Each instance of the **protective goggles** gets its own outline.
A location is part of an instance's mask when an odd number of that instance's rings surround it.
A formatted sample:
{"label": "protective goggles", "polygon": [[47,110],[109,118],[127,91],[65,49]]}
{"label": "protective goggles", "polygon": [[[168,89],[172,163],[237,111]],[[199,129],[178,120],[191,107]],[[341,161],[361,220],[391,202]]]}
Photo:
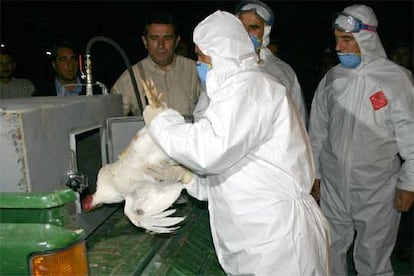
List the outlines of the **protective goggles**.
{"label": "protective goggles", "polygon": [[365,30],[369,31],[376,32],[376,26],[369,25],[365,24],[359,19],[353,16],[343,13],[338,13],[336,18],[333,24],[333,28],[344,32],[348,32],[357,33],[361,31],[361,30]]}

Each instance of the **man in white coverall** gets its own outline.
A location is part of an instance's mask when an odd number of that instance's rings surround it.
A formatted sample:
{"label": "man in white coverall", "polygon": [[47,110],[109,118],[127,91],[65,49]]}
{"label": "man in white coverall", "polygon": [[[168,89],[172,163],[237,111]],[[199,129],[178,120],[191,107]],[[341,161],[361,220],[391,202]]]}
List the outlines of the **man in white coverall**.
{"label": "man in white coverall", "polygon": [[[295,72],[291,67],[291,66],[274,55],[267,47],[269,45],[271,29],[274,21],[274,15],[270,7],[263,2],[255,0],[246,0],[239,3],[235,9],[235,13],[242,22],[252,41],[255,47],[256,52],[260,58],[260,63],[264,71],[278,78],[279,82],[285,86],[293,101],[305,125],[306,125],[308,116],[303,97],[302,91]],[[203,113],[209,102],[208,98],[204,92],[202,92],[194,111],[194,118],[197,120]]]}
{"label": "man in white coverall", "polygon": [[319,196],[318,186],[320,182],[320,205],[330,224],[331,234],[331,244],[330,257],[333,275],[347,275],[347,252],[354,240],[354,259],[355,267],[359,275],[393,275],[390,258],[395,244],[401,212],[409,210],[414,198],[414,93],[412,76],[410,72],[388,60],[376,30],[378,23],[372,8],[362,5],[353,5],[346,8],[337,17],[334,23],[337,53],[341,63],[329,70],[319,84],[313,100],[310,118],[310,136],[315,162],[317,177],[315,184],[315,197]]}
{"label": "man in white coverall", "polygon": [[267,72],[277,77],[281,83],[285,86],[293,101],[304,123],[307,124],[307,113],[301,88],[295,73],[291,66],[273,54],[267,47],[269,45],[272,26],[274,22],[274,14],[269,6],[264,2],[256,0],[242,0],[236,7],[234,12],[242,22],[250,36],[260,57],[260,59]]}
{"label": "man in white coverall", "polygon": [[310,192],[314,177],[314,168],[307,133],[291,100],[286,94],[286,88],[279,84],[277,79],[261,71],[257,56],[248,35],[239,19],[228,12],[217,11],[198,24],[193,35],[198,59],[207,70],[206,87],[210,103],[203,118],[189,125],[179,113],[171,109],[154,108],[147,106],[144,111],[144,118],[152,138],[169,156],[194,172],[188,180],[189,172],[182,167],[174,168],[164,171],[155,166],[148,165],[148,171],[160,179],[187,182],[186,189],[193,196],[201,200],[208,200],[212,235],[218,259],[226,273],[230,275],[328,275],[328,230],[326,221]]}

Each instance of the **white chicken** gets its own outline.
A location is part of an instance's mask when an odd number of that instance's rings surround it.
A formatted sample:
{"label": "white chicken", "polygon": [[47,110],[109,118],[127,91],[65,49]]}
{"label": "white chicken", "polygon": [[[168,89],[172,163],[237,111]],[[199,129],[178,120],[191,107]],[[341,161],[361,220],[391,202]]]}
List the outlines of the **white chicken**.
{"label": "white chicken", "polygon": [[[181,182],[160,182],[145,173],[145,165],[149,163],[154,164],[159,164],[167,162],[170,165],[177,165],[174,161],[169,158],[152,140],[145,127],[140,130],[121,154],[116,162],[105,165],[101,168],[98,174],[95,193],[86,197],[82,204],[84,210],[89,211],[104,204],[117,203],[121,202],[125,200],[124,213],[134,225],[156,233],[171,233],[180,227],[175,225],[183,221],[186,217],[168,217],[177,211],[174,209],[167,210],[179,197],[184,186]],[[161,103],[161,95],[155,89],[152,81],[144,82],[145,90],[149,103],[157,108]]]}

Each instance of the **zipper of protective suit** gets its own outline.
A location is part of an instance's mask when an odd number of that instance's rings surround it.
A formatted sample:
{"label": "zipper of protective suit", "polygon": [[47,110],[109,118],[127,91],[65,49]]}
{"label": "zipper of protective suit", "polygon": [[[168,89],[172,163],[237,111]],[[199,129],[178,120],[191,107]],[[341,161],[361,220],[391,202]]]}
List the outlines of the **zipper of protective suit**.
{"label": "zipper of protective suit", "polygon": [[[346,186],[346,197],[345,202],[348,202],[349,205],[346,206],[348,212],[352,212],[350,203],[353,202],[349,199],[350,195],[351,183],[350,181],[351,177],[351,172],[349,168],[352,166],[353,158],[353,152],[354,134],[354,130],[357,119],[350,115],[348,123],[348,130],[352,136],[346,140],[346,147],[344,147],[345,152],[346,160],[344,175]],[[353,114],[358,114],[358,118],[360,117],[361,107],[363,101],[364,93],[358,93],[358,91],[364,91],[364,87],[360,87],[360,85],[364,86],[364,82],[360,81],[361,76],[354,75],[357,76],[356,83],[356,87],[353,92],[352,97],[353,101],[351,107],[350,105],[351,110],[358,110]]]}

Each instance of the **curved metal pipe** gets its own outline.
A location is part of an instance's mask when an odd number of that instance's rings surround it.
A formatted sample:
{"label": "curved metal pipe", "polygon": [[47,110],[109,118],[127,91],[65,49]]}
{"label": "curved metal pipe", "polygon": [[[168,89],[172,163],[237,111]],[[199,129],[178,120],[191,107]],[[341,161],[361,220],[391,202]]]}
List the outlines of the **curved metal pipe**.
{"label": "curved metal pipe", "polygon": [[131,80],[135,93],[138,105],[139,113],[142,114],[143,108],[142,103],[135,76],[134,76],[132,68],[130,63],[123,49],[113,40],[104,36],[95,36],[88,41],[85,52],[86,60],[85,64],[86,76],[87,87],[86,89],[87,95],[92,95],[92,70],[90,56],[91,58],[90,51],[92,46],[95,42],[100,41],[106,42],[115,47],[121,55],[128,70]]}

